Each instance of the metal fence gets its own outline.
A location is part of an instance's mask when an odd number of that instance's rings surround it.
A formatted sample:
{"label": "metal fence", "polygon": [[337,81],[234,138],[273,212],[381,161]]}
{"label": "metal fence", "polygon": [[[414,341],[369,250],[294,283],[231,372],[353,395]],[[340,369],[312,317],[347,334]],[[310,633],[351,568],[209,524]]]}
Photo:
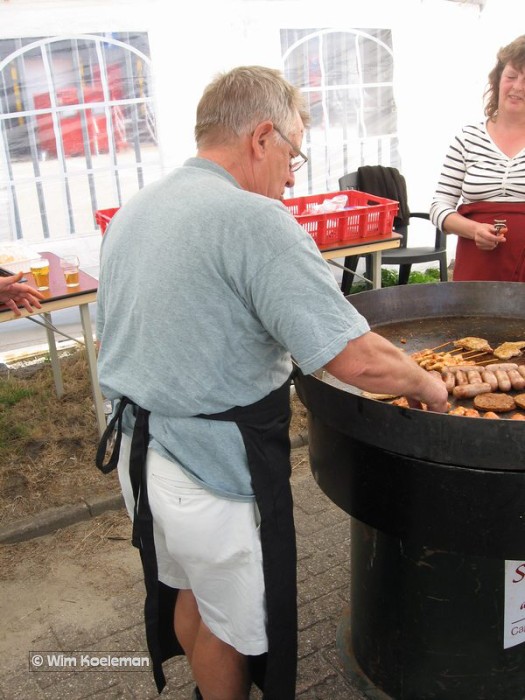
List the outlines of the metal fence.
{"label": "metal fence", "polygon": [[1,240],[21,239],[33,243],[47,239],[95,232],[94,212],[98,209],[122,204],[130,195],[160,175],[160,159],[157,143],[151,84],[148,39],[145,33],[126,34],[64,36],[34,40],[18,39],[0,41],[0,189],[6,199],[7,225],[2,228]]}
{"label": "metal fence", "polygon": [[337,190],[339,177],[364,165],[400,166],[397,130],[397,113],[394,95],[393,71],[394,65],[391,31],[387,29],[355,29],[344,31],[332,29],[282,29],[281,36],[284,74],[291,83],[299,87],[304,93],[311,117],[311,124],[305,138],[305,148],[309,158],[308,166],[298,173],[294,194],[298,195]]}

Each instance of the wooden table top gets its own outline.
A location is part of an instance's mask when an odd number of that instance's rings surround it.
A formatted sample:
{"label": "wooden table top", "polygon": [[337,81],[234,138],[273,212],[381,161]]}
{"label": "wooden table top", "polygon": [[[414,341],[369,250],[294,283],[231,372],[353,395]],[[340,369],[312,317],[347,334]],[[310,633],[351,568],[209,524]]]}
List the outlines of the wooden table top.
{"label": "wooden table top", "polygon": [[[49,289],[41,292],[44,298],[40,301],[43,306],[48,304],[48,302],[58,302],[52,306],[59,308],[61,301],[65,307],[83,303],[83,295],[96,295],[98,288],[98,280],[79,269],[79,286],[75,287],[67,287],[65,281],[64,275],[60,265],[60,256],[50,252],[40,252],[40,257],[48,259],[50,264],[50,282]],[[29,272],[24,272],[24,276],[27,280],[26,283],[36,289],[36,284],[33,275]],[[0,305],[0,314],[9,314],[18,319],[5,305]],[[28,315],[25,309],[21,308],[23,315]],[[45,309],[35,311],[41,314]]]}
{"label": "wooden table top", "polygon": [[391,243],[395,244],[391,247],[397,247],[402,238],[402,235],[395,232],[391,232],[386,234],[367,237],[361,237],[343,241],[336,241],[318,245],[319,250],[323,253],[328,253],[355,248],[359,248],[363,246],[381,246],[378,244]]}

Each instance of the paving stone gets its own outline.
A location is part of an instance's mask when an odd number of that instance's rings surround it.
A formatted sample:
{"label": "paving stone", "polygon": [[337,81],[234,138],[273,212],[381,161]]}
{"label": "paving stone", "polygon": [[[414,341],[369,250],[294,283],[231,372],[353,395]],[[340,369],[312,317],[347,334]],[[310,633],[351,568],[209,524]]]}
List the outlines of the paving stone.
{"label": "paving stone", "polygon": [[342,566],[336,566],[328,569],[318,576],[314,576],[306,577],[298,588],[299,601],[303,603],[314,600],[329,592],[342,588],[346,589],[348,582],[348,573]]}
{"label": "paving stone", "polygon": [[300,631],[310,627],[315,624],[328,619],[338,621],[341,615],[344,606],[337,590],[298,607],[298,627]]}
{"label": "paving stone", "polygon": [[296,694],[299,695],[306,690],[323,683],[328,679],[336,676],[336,671],[332,665],[325,659],[321,652],[316,652],[308,656],[299,659],[298,666],[298,681]]}
{"label": "paving stone", "polygon": [[299,693],[296,697],[301,700],[366,700],[365,696],[352,687],[341,675],[337,674],[328,677],[304,691]]}
{"label": "paving stone", "polygon": [[[115,696],[113,692],[118,688],[120,681],[115,673],[110,671],[102,673],[90,671],[57,672],[49,672],[55,679],[55,683],[42,691],[38,699],[47,700],[69,700],[69,699],[82,700],[94,697],[98,693],[99,697],[114,698]],[[29,699],[32,696],[25,696]]]}
{"label": "paving stone", "polygon": [[305,558],[313,555],[317,553],[318,549],[316,545],[310,540],[310,536],[299,533],[296,533],[297,548],[297,552],[298,562],[300,562]]}
{"label": "paving stone", "polygon": [[37,682],[36,674],[31,674],[26,666],[23,671],[19,671],[18,673],[10,674],[8,678],[2,677],[2,698],[6,697],[6,700],[43,700],[45,690],[41,688]]}
{"label": "paving stone", "polygon": [[336,638],[337,622],[332,619],[320,621],[305,629],[304,628],[299,635],[298,654],[298,658],[302,658],[327,647],[333,644]]}
{"label": "paving stone", "polygon": [[350,538],[350,522],[348,516],[342,519],[340,516],[332,515],[331,520],[328,515],[326,518],[327,521],[324,528],[318,530],[310,536],[313,544],[323,551],[326,550],[327,542],[329,542],[331,547],[343,543],[348,542]]}
{"label": "paving stone", "polygon": [[79,629],[72,625],[64,624],[53,624],[53,630],[58,641],[58,649],[69,651],[76,650],[83,650],[89,648],[97,639],[99,634],[98,630],[94,630],[88,631],[84,629]]}
{"label": "paving stone", "polygon": [[314,542],[323,539],[323,531],[340,523],[348,528],[347,519],[335,510],[325,510],[318,513],[314,517],[296,508],[294,519],[297,532],[302,535],[309,535]]}

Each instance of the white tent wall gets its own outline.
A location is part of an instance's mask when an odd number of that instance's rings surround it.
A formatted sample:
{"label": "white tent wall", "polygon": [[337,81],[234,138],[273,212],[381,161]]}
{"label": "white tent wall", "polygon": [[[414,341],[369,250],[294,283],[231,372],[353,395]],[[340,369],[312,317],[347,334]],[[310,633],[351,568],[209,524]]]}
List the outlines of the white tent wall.
{"label": "white tent wall", "polygon": [[[477,5],[446,0],[370,0],[366,3],[292,0],[247,0],[185,3],[183,17],[172,0],[93,0],[86,2],[75,0],[12,0],[0,3],[0,38],[53,36],[67,34],[131,31],[148,32],[153,70],[158,137],[163,171],[167,171],[194,153],[193,129],[196,104],[204,87],[217,72],[242,64],[263,64],[281,68],[280,28],[329,28],[346,29],[372,27],[391,28],[393,41],[395,93],[402,165],[413,210],[428,210],[446,148],[457,129],[467,121],[481,119],[483,115],[483,91],[498,48],[514,38],[521,30],[522,0],[488,0],[482,12]],[[0,213],[0,241],[9,238],[8,220]],[[98,232],[86,231],[97,247],[99,240]],[[6,199],[0,171],[0,194]]]}

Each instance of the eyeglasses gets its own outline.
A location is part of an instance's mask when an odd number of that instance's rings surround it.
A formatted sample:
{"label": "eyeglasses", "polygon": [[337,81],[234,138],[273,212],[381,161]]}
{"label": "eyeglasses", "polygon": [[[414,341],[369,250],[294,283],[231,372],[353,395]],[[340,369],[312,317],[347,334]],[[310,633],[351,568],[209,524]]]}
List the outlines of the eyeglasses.
{"label": "eyeglasses", "polygon": [[304,164],[308,162],[308,157],[289,140],[281,131],[277,126],[273,125],[273,127],[282,139],[292,148],[296,155],[291,158],[289,167],[291,172],[297,172]]}

